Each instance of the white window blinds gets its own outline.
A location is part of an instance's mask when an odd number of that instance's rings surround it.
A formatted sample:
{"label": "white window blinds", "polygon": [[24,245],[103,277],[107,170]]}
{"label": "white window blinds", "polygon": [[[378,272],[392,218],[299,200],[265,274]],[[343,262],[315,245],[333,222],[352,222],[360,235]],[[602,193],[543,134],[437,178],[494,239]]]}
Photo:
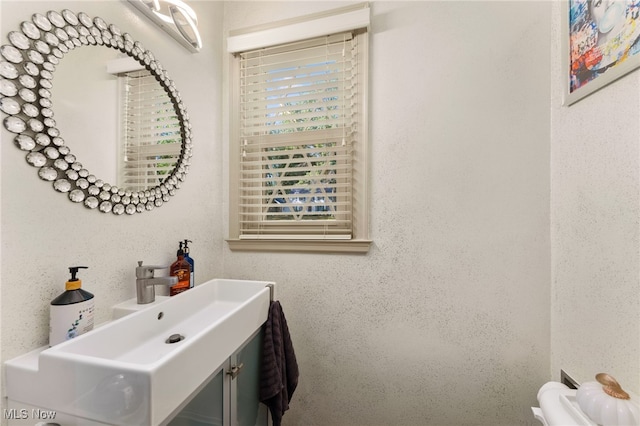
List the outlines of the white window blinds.
{"label": "white window blinds", "polygon": [[178,162],[182,143],[180,122],[170,97],[147,69],[124,73],[122,86],[123,94],[123,149],[119,169],[119,187],[135,191],[144,190],[161,184]]}
{"label": "white window blinds", "polygon": [[313,238],[352,238],[352,154],[358,131],[358,68],[356,39],[348,32],[279,46],[239,53],[240,73],[239,104],[240,170],[238,190],[240,238]]}

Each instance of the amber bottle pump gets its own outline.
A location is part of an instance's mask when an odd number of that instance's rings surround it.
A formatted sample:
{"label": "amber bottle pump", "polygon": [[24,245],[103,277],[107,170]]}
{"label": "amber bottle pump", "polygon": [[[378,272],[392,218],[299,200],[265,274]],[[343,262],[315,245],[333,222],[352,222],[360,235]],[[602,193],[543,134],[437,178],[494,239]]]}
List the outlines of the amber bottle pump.
{"label": "amber bottle pump", "polygon": [[179,282],[170,288],[170,296],[174,296],[190,288],[190,275],[191,266],[184,256],[183,243],[180,241],[177,253],[177,259],[170,267],[170,276],[176,276]]}

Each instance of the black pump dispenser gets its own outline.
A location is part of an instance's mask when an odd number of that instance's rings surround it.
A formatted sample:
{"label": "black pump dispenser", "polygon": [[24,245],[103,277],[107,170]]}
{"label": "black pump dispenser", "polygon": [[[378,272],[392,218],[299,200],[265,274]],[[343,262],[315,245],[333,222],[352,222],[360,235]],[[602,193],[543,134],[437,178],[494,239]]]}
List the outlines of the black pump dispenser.
{"label": "black pump dispenser", "polygon": [[95,302],[93,293],[81,289],[82,281],[76,277],[80,269],[86,269],[89,267],[83,266],[73,266],[68,268],[71,276],[65,285],[65,291],[57,297],[51,301],[49,324],[49,345],[52,346],[80,335],[93,329],[94,323],[94,312]]}
{"label": "black pump dispenser", "polygon": [[73,266],[68,268],[71,275],[70,279],[66,282],[65,287],[66,291],[51,301],[51,305],[65,305],[79,303],[93,298],[95,296],[91,293],[86,291],[81,288],[82,281],[76,277],[79,269],[89,269],[85,266]]}
{"label": "black pump dispenser", "polygon": [[79,269],[88,269],[88,267],[84,266],[72,266],[74,267],[69,267],[69,272],[70,270],[71,278],[70,277],[69,281],[78,281],[77,277],[76,279],[76,274],[78,273]]}

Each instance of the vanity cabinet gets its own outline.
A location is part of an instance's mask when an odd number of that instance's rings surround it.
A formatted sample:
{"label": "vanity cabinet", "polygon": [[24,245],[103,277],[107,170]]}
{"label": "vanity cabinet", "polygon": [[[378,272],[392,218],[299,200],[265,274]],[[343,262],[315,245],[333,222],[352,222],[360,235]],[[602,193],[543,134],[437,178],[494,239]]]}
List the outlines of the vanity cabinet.
{"label": "vanity cabinet", "polygon": [[169,425],[265,425],[266,408],[261,409],[258,399],[259,368],[261,364],[262,326],[267,321],[274,282],[213,279],[175,297],[130,309],[130,314],[122,316],[74,339],[52,347],[42,347],[4,363],[7,396],[10,408],[2,414],[11,422],[41,420],[42,411],[31,411],[30,407],[52,408],[55,422],[62,426],[115,425],[141,425],[150,426]]}
{"label": "vanity cabinet", "polygon": [[269,422],[268,408],[259,401],[259,376],[263,335],[262,330],[258,330],[218,369],[212,375],[192,396],[165,425],[172,426],[268,426]]}
{"label": "vanity cabinet", "polygon": [[[165,420],[162,425],[175,426],[266,426],[270,424],[267,406],[259,402],[259,376],[262,348],[263,333],[261,329],[256,332],[213,373],[197,391],[192,394],[170,419]],[[70,416],[51,410],[46,410],[23,404],[9,402],[8,407],[3,410],[3,416],[9,426],[34,426],[34,424],[55,424],[63,426],[106,426],[106,424]]]}

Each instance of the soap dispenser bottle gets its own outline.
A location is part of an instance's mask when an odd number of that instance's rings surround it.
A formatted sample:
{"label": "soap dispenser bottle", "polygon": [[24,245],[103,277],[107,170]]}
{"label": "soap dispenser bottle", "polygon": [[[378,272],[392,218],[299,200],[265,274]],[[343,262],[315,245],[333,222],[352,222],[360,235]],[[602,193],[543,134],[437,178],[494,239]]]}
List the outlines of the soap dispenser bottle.
{"label": "soap dispenser bottle", "polygon": [[50,318],[49,345],[52,346],[70,339],[85,333],[93,329],[94,325],[94,314],[95,302],[93,294],[80,288],[83,282],[76,277],[79,269],[87,269],[86,265],[69,267],[71,278],[65,283],[65,292],[52,300],[50,308]]}
{"label": "soap dispenser bottle", "polygon": [[193,241],[186,239],[184,241],[184,257],[186,261],[190,264],[190,284],[189,288],[193,288],[195,283],[194,278],[195,278],[194,271],[194,267],[195,263],[193,258],[190,255],[190,250],[187,244]]}
{"label": "soap dispenser bottle", "polygon": [[170,287],[170,297],[190,289],[190,264],[185,260],[182,241],[179,244],[179,249],[177,252],[177,259],[170,267],[170,276],[176,276],[178,279],[178,283]]}

